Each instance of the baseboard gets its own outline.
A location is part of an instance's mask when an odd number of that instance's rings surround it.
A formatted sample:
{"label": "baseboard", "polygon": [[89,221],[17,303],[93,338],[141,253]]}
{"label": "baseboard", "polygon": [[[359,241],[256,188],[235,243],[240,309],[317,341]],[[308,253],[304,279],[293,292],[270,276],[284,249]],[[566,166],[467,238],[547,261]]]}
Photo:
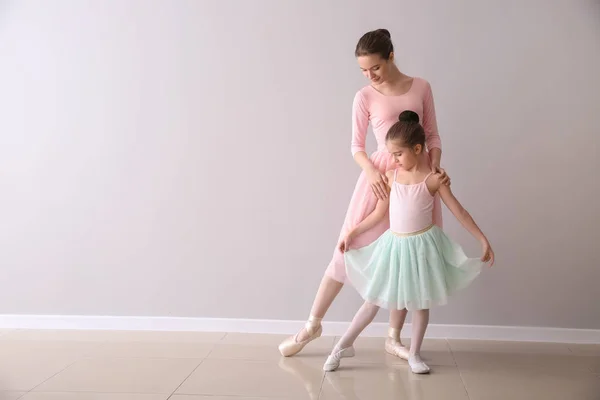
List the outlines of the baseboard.
{"label": "baseboard", "polygon": [[[291,334],[296,332],[304,325],[303,321],[241,319],[199,318],[159,317],[82,316],[38,315],[0,315],[0,329],[111,330],[193,331],[280,334]],[[591,343],[600,344],[600,330],[535,327],[430,324],[426,337],[435,338],[546,342],[577,343]],[[340,336],[348,326],[348,322],[324,322],[324,334]],[[363,335],[371,337],[383,337],[387,331],[387,323],[374,323],[367,328]],[[404,331],[410,338],[410,325]]]}

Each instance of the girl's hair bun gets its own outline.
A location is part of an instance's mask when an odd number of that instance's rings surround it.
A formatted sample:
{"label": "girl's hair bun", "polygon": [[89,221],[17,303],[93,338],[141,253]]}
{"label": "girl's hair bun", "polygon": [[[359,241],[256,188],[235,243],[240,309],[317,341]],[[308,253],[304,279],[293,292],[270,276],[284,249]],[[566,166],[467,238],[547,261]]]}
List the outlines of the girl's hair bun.
{"label": "girl's hair bun", "polygon": [[419,123],[419,117],[417,113],[413,111],[407,110],[402,112],[399,116],[399,121],[406,123]]}
{"label": "girl's hair bun", "polygon": [[378,29],[374,32],[376,32],[385,36],[390,39],[391,39],[391,35],[389,31],[390,30],[384,29]]}

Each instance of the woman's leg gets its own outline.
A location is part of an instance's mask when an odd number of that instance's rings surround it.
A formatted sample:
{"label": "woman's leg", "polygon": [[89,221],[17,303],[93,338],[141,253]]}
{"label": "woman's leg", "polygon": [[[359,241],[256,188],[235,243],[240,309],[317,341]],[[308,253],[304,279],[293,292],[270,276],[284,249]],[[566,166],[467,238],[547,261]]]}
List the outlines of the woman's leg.
{"label": "woman's leg", "polygon": [[335,280],[327,275],[325,275],[322,280],[320,285],[311,310],[311,314],[305,326],[296,335],[286,338],[279,346],[279,350],[282,355],[287,357],[292,356],[298,353],[311,341],[317,338],[321,335],[322,331],[321,321],[344,284]]}
{"label": "woman's leg", "polygon": [[360,334],[373,320],[379,311],[379,307],[371,303],[365,302],[355,315],[348,329],[333,349],[324,366],[325,371],[335,371],[339,366],[341,358],[350,357],[354,356],[354,351],[353,344]]}
{"label": "woman's leg", "polygon": [[[322,280],[312,306],[310,315],[312,318],[320,320],[324,317],[334,300],[340,292],[343,286],[343,283],[337,281],[326,275],[325,275]],[[306,329],[304,328],[298,333],[298,341],[306,340],[308,336]]]}
{"label": "woman's leg", "polygon": [[407,315],[407,309],[401,310],[391,310],[390,315],[390,326],[385,344],[385,351],[390,354],[403,359],[408,360],[409,356],[409,350],[402,344],[400,335]]}
{"label": "woman's leg", "polygon": [[412,336],[411,340],[409,364],[413,372],[419,374],[428,373],[431,369],[422,361],[420,354],[421,347],[429,321],[429,309],[425,310],[414,311],[412,325]]}

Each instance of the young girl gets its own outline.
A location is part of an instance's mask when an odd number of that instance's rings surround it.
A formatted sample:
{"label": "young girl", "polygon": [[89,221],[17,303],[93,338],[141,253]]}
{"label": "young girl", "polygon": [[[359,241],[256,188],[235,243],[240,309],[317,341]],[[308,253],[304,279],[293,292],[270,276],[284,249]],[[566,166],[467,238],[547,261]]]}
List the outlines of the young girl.
{"label": "young girl", "polygon": [[[387,173],[390,193],[386,200],[379,201],[374,211],[341,240],[340,249],[345,255],[347,277],[365,301],[353,320],[350,327],[334,348],[324,366],[324,371],[333,371],[339,367],[341,358],[354,356],[353,343],[361,332],[372,322],[380,307],[395,310],[414,310],[412,339],[409,353],[403,356],[408,360],[412,372],[419,374],[427,373],[431,370],[420,357],[420,349],[428,323],[430,306],[446,304],[449,294],[466,287],[479,273],[484,262],[489,262],[493,266],[494,254],[489,242],[469,214],[454,197],[449,186],[441,184],[440,175],[418,161],[425,144],[425,135],[417,114],[412,111],[404,111],[387,133],[386,146],[394,158],[398,168]],[[434,195],[439,194],[445,204],[466,229],[481,242],[483,254],[481,259],[467,258],[460,246],[451,241],[433,222]],[[382,221],[389,211],[390,229],[369,246],[354,250],[349,250],[355,237]]]}

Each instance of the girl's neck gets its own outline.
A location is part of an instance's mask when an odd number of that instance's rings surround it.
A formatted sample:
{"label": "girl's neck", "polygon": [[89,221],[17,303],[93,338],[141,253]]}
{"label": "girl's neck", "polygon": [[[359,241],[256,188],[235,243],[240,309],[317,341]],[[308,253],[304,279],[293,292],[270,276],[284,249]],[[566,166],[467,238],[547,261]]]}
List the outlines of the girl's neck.
{"label": "girl's neck", "polygon": [[412,175],[423,174],[427,174],[431,172],[431,170],[428,166],[422,165],[419,164],[421,163],[417,163],[416,165],[409,169],[400,169],[401,172]]}

